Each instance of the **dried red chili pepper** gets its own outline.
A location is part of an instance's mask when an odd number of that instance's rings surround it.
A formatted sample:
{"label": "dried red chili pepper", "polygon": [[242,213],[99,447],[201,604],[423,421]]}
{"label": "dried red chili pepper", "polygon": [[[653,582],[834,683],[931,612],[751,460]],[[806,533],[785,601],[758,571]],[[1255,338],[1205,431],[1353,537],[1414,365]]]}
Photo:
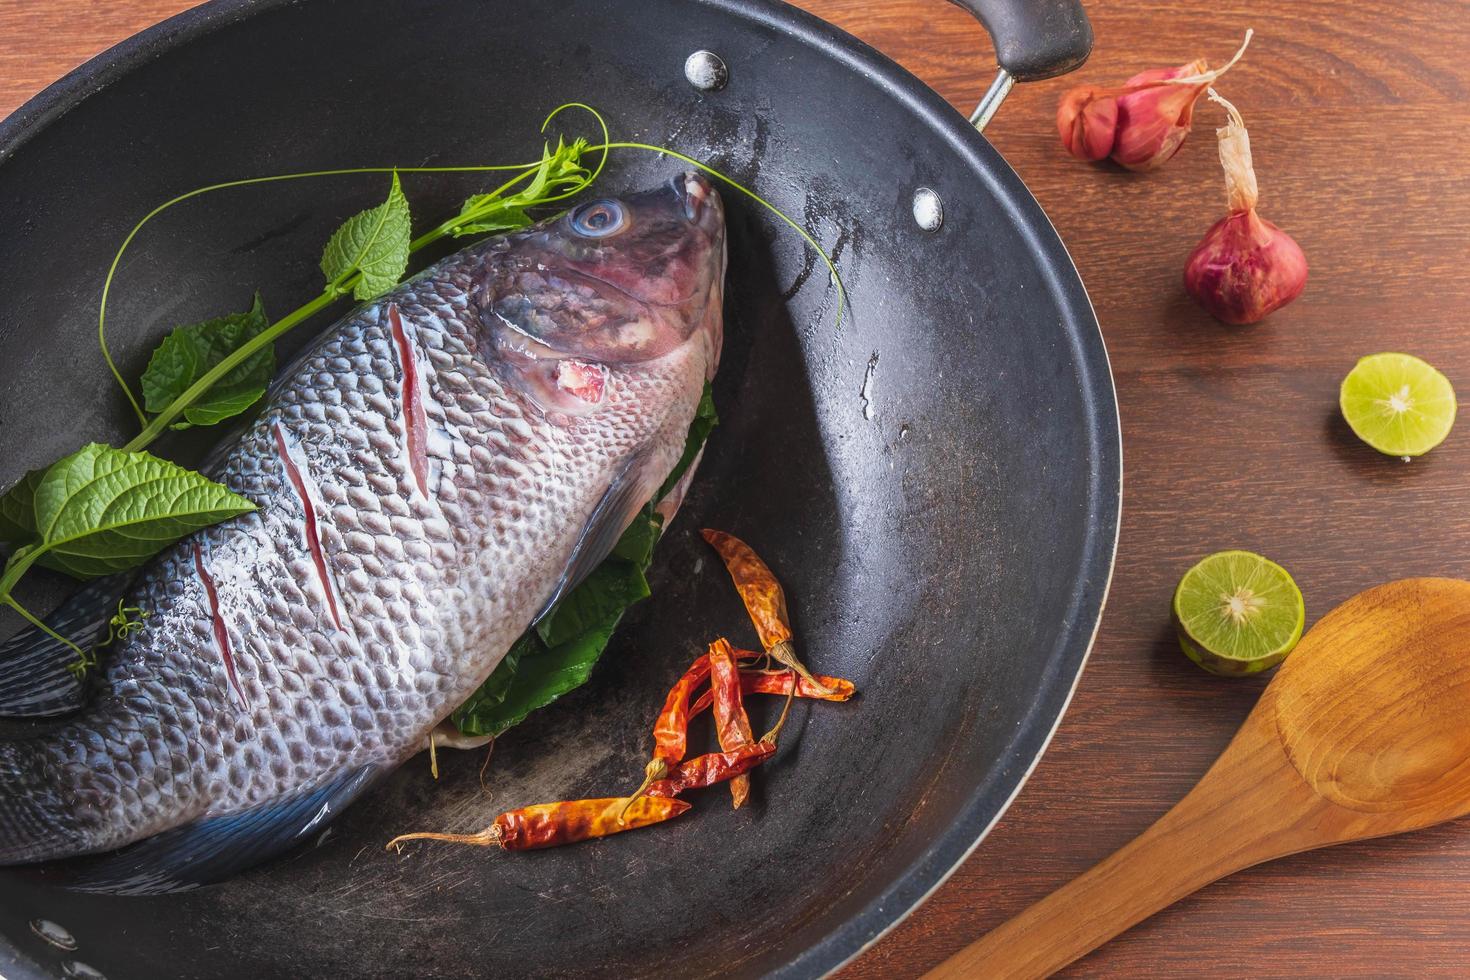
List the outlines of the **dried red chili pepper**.
{"label": "dried red chili pepper", "polygon": [[[711,674],[711,687],[709,693],[713,702],[717,737],[722,751],[731,752],[755,741],[742,700],[741,682],[733,650],[727,640],[720,638],[710,645],[708,652]],[[738,809],[748,797],[750,786],[749,775],[741,774],[729,780],[734,808]]]}
{"label": "dried red chili pepper", "polygon": [[[655,748],[649,768],[653,770],[655,762],[664,762],[665,770],[681,762],[687,753],[687,728],[690,715],[689,698],[710,675],[711,666],[708,654],[702,654],[693,661],[690,666],[670,690],[654,727]],[[736,661],[757,659],[764,655],[755,651],[731,650],[732,656]]]}
{"label": "dried red chili pepper", "polygon": [[702,529],[702,536],[720,554],[756,628],[763,646],[767,650],[792,638],[784,592],[769,568],[749,546],[733,535],[712,529]]}
{"label": "dried red chili pepper", "polygon": [[669,820],[689,810],[690,804],[674,799],[646,796],[629,805],[624,797],[537,804],[501,813],[483,832],[467,835],[428,833],[412,833],[394,838],[387,846],[392,848],[408,840],[434,840],[482,846],[497,845],[507,850],[526,850],[552,847],[605,836]]}
{"label": "dried red chili pepper", "polygon": [[703,683],[710,673],[710,663],[707,655],[700,655],[691,665],[670,690],[653,729],[654,748],[651,766],[662,761],[666,769],[681,762],[687,752],[687,731],[690,698],[699,685]]}
{"label": "dried red chili pepper", "polygon": [[651,783],[647,788],[645,797],[661,798],[675,796],[687,790],[707,787],[745,773],[774,754],[777,747],[772,739],[753,742],[732,751],[702,755],[686,761],[674,768],[668,777]]}
{"label": "dried red chili pepper", "polygon": [[[644,781],[628,799],[638,799],[651,783],[668,775],[672,767],[682,762],[687,752],[687,731],[689,716],[689,697],[709,677],[711,668],[708,654],[702,654],[694,660],[690,666],[670,690],[654,727],[655,748],[652,757],[646,767]],[[736,659],[754,658],[761,655],[743,651],[736,655]]]}
{"label": "dried red chili pepper", "polygon": [[[793,673],[788,670],[757,670],[743,669],[738,672],[742,694],[786,695],[791,693]],[[840,702],[849,700],[856,692],[854,683],[844,679],[821,674],[815,675],[818,682],[827,689],[829,693],[822,693],[822,689],[803,678],[797,677],[795,697]],[[688,716],[691,720],[711,707],[713,703],[713,693],[707,690],[690,707]],[[761,655],[750,651],[735,651],[738,659],[756,658]]]}
{"label": "dried red chili pepper", "polygon": [[756,628],[763,646],[772,657],[827,693],[826,689],[799,660],[791,641],[792,637],[784,592],[771,570],[747,544],[730,534],[705,528],[701,533],[709,544],[720,554]]}

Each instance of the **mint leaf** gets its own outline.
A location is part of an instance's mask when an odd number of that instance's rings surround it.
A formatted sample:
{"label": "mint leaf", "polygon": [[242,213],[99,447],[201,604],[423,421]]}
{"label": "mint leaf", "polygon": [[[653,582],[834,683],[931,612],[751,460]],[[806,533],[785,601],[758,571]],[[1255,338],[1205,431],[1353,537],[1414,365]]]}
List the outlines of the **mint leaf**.
{"label": "mint leaf", "polygon": [[29,471],[0,497],[0,539],[16,547],[34,542],[37,534],[34,512],[34,491],[46,473],[45,467]]}
{"label": "mint leaf", "polygon": [[[34,517],[39,542],[12,557],[11,566],[24,556],[26,566],[32,560],[80,578],[96,577],[135,567],[178,539],[194,531],[255,509],[253,503],[199,474],[142,452],[126,452],[94,442],[52,465],[34,488]],[[0,580],[0,592],[6,592],[11,581]]]}
{"label": "mint leaf", "polygon": [[[175,328],[155,350],[141,379],[141,386],[147,411],[155,413],[163,411],[208,371],[270,325],[258,292],[249,311]],[[183,411],[184,422],[174,426],[211,425],[244,411],[261,398],[271,381],[276,367],[273,346],[267,345],[233,368],[210,387],[206,393]]]}
{"label": "mint leaf", "polygon": [[398,284],[407,268],[411,237],[411,219],[408,203],[402,192],[398,176],[395,171],[387,200],[382,204],[355,215],[338,228],[327,244],[321,262],[321,269],[329,284],[342,283],[356,271],[361,274],[353,289],[353,296],[360,300],[372,299]]}

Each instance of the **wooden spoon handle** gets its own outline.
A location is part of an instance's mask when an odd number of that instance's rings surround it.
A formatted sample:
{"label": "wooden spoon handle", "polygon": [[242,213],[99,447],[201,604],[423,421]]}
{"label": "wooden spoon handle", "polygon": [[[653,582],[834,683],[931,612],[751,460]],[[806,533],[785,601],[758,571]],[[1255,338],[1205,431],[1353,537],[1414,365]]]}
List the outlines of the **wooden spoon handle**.
{"label": "wooden spoon handle", "polygon": [[1216,879],[1265,860],[1330,842],[1319,838],[1321,809],[1334,809],[1301,779],[1276,740],[1272,714],[1263,703],[1254,711],[1218,762],[1183,800],[1135,840],[1086,873],[958,953],[926,975],[931,980],[966,977],[1009,978],[1044,977],[1083,956],[1154,913]]}

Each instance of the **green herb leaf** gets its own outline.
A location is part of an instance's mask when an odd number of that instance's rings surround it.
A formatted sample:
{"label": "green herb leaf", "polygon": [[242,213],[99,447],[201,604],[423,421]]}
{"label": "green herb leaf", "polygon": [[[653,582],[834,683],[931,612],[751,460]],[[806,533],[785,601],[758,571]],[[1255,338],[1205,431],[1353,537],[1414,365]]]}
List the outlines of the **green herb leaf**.
{"label": "green herb leaf", "polygon": [[15,553],[0,580],[0,593],[4,593],[34,560],[79,578],[95,577],[135,567],[184,535],[254,509],[253,503],[199,474],[141,452],[124,452],[95,442],[52,465],[34,488],[34,514],[39,542]]}
{"label": "green herb leaf", "polygon": [[556,647],[600,626],[609,619],[651,594],[642,569],[630,562],[619,560],[605,560],[582,582],[562,599],[536,626],[537,633],[548,647]]}
{"label": "green herb leaf", "polygon": [[685,451],[656,498],[640,511],[606,559],[583,583],[565,597],[536,627],[524,634],[489,678],[451,717],[455,724],[465,735],[498,735],[587,680],[628,606],[650,595],[645,575],[663,523],[653,507],[689,468],[718,419],[707,383],[686,440]]}
{"label": "green herb leaf", "polygon": [[[249,311],[175,328],[155,350],[140,382],[147,410],[156,413],[163,411],[208,371],[270,325],[258,292]],[[212,425],[243,412],[261,398],[271,382],[276,367],[273,345],[266,345],[221,377],[205,394],[183,411],[184,422],[176,424],[176,428],[192,425]]]}
{"label": "green herb leaf", "polygon": [[494,711],[504,702],[517,672],[518,666],[523,657],[543,652],[546,648],[534,631],[527,631],[512,647],[488,678],[465,703],[452,714],[451,719],[461,732],[469,734],[484,734],[489,732]]}
{"label": "green herb leaf", "polygon": [[516,180],[497,191],[472,196],[465,201],[451,231],[455,237],[515,230],[534,224],[527,208],[558,200],[581,189],[589,181],[590,173],[579,161],[588,149],[586,141],[579,139],[570,144],[559,141],[554,151],[544,145],[542,160],[526,184],[513,194],[505,195],[505,190],[515,185]]}
{"label": "green herb leaf", "polygon": [[395,171],[387,200],[382,204],[357,214],[339,227],[327,244],[321,262],[321,270],[331,285],[344,283],[356,272],[361,274],[353,288],[353,296],[360,300],[372,299],[398,284],[407,268],[411,237],[411,219],[408,203],[402,192],[398,176]]}
{"label": "green herb leaf", "polygon": [[[517,648],[531,640],[536,645],[520,655],[518,663],[503,680],[504,692],[498,701],[474,697],[453,715],[460,732],[470,735],[497,735],[524,720],[526,716],[585,683],[608,643],[622,615],[621,609],[603,623],[555,647],[546,647],[533,630],[518,641]],[[504,660],[491,679],[503,670]]]}
{"label": "green herb leaf", "polygon": [[650,594],[644,574],[660,522],[649,507],[638,516],[614,549],[613,555],[642,553],[641,562],[608,559],[536,627],[521,637],[483,685],[451,716],[460,732],[470,735],[498,734],[585,681],[609,641],[626,607]]}
{"label": "green herb leaf", "polygon": [[718,425],[719,420],[713,401],[711,384],[706,381],[693,419],[691,423],[683,454],[660,488],[654,502],[662,500],[678,482],[693,464],[712,430]]}
{"label": "green herb leaf", "polygon": [[467,235],[496,233],[521,229],[534,223],[532,218],[521,208],[509,207],[493,208],[493,195],[477,195],[467,200],[462,207],[461,216],[470,215],[472,219],[463,224],[456,224],[454,234],[457,238]]}
{"label": "green herb leaf", "polygon": [[34,542],[37,534],[34,512],[34,492],[46,473],[45,467],[29,471],[0,498],[0,539],[16,547]]}
{"label": "green herb leaf", "polygon": [[662,532],[662,517],[649,505],[642,509],[625,531],[611,552],[612,556],[634,564],[641,569],[646,570],[651,562],[652,550]]}

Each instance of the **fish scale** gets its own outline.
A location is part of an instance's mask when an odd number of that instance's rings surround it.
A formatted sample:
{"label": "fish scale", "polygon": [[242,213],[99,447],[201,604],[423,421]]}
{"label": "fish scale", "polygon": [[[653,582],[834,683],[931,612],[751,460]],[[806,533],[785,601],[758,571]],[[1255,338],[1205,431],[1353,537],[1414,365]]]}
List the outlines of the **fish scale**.
{"label": "fish scale", "polygon": [[[698,317],[646,302],[611,284],[598,306],[620,309],[640,339],[625,363],[580,333],[524,335],[486,311],[527,262],[558,261],[584,279],[628,253],[583,243],[564,219],[463,251],[339,321],[273,383],[260,416],[211,468],[211,475],[259,508],[182,540],[152,561],[126,600],[148,611],[147,628],[120,641],[108,659],[99,695],[82,714],[42,740],[0,746],[0,864],[103,851],[205,818],[250,812],[352,770],[388,771],[421,748],[430,730],[479,686],[554,593],[615,484],[632,469],[641,505],[677,461],[704,382],[717,356],[724,227],[717,207],[689,206],[693,177],[625,203],[637,224],[627,242],[631,254],[662,247],[687,261],[674,267]],[[583,347],[600,358],[615,379],[587,410],[545,385],[545,367]],[[411,349],[428,432],[411,432],[404,411],[404,369],[391,327],[393,309]],[[428,480],[422,491],[409,465],[415,439],[428,455]],[[670,331],[670,350],[645,357],[649,332]],[[562,309],[587,299],[581,277],[579,291],[554,298]],[[335,623],[328,590],[340,604]]]}

